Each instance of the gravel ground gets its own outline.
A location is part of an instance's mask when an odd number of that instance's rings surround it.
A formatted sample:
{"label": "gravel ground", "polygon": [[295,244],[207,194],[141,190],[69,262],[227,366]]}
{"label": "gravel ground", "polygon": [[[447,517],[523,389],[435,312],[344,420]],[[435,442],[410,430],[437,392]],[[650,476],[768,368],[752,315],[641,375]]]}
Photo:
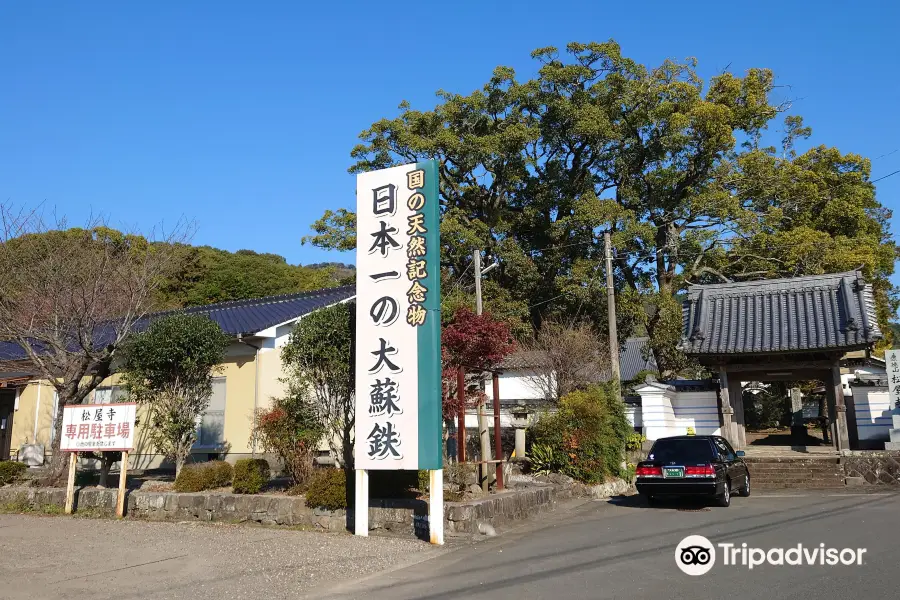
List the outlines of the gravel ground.
{"label": "gravel ground", "polygon": [[257,598],[300,598],[312,590],[412,564],[448,552],[421,541],[379,536],[357,538],[348,534],[331,534],[237,525],[182,523],[158,523],[52,516],[0,515],[0,599],[47,599],[88,597],[94,600],[154,599]]}

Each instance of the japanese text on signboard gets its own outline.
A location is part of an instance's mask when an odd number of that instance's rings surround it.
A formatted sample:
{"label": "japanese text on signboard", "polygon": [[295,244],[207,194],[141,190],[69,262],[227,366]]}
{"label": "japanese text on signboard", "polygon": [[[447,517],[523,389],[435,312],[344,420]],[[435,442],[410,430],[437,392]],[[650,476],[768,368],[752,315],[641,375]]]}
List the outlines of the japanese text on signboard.
{"label": "japanese text on signboard", "polygon": [[136,404],[131,403],[76,405],[64,407],[61,449],[72,451],[109,451],[113,450],[130,451],[133,446]]}

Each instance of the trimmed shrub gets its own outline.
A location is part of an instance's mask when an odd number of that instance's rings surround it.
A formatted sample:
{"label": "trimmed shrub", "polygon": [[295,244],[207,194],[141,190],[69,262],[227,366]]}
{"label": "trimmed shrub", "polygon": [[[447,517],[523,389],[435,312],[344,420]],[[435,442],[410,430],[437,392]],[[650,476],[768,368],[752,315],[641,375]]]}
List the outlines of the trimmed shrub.
{"label": "trimmed shrub", "polygon": [[26,465],[23,463],[11,461],[0,461],[0,485],[4,485],[16,482],[22,479],[27,469]]}
{"label": "trimmed shrub", "polygon": [[306,494],[306,505],[311,508],[323,508],[327,510],[347,509],[347,484],[345,471],[341,469],[323,469],[315,473],[311,479]]}
{"label": "trimmed shrub", "polygon": [[294,485],[304,486],[313,474],[315,469],[314,462],[318,443],[324,432],[313,404],[305,395],[305,388],[282,398],[274,399],[271,408],[257,410],[254,426],[253,435],[261,444],[264,450],[275,454],[280,458],[286,473],[291,479]]}
{"label": "trimmed shrub", "polygon": [[224,461],[211,461],[209,462],[185,465],[176,479],[174,487],[176,492],[196,492],[224,487],[232,481],[233,469],[231,465]]}
{"label": "trimmed shrub", "polygon": [[609,476],[624,476],[622,465],[626,443],[633,430],[626,418],[624,405],[612,384],[602,384],[568,394],[560,400],[559,409],[555,414],[542,416],[532,429],[532,450],[537,447],[542,455],[541,470],[554,470],[588,484],[601,483]]}
{"label": "trimmed shrub", "polygon": [[263,459],[241,459],[236,462],[234,466],[233,479],[233,492],[239,494],[258,494],[268,482],[270,477],[270,467],[267,461]]}

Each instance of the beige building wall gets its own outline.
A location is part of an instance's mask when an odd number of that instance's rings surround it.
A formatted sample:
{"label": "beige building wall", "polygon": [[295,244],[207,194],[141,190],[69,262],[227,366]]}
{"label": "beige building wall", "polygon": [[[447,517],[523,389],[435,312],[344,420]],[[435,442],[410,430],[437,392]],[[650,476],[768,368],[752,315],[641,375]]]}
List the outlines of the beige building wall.
{"label": "beige building wall", "polygon": [[[267,349],[259,354],[259,383],[257,387],[257,350],[246,344],[234,343],[227,350],[226,359],[216,370],[213,376],[225,378],[225,398],[224,439],[229,450],[227,458],[232,461],[252,455],[251,434],[255,407],[270,407],[271,399],[283,393],[281,360],[279,348]],[[21,445],[36,442],[45,446],[45,451],[49,453],[51,442],[51,432],[56,396],[55,390],[49,383],[33,381],[20,390],[18,409],[13,417],[13,436],[10,455],[15,458]],[[150,425],[148,410],[139,406],[137,414],[138,422],[131,462],[133,468],[142,469],[164,466],[164,460],[151,443],[148,434]],[[121,375],[115,374],[101,382],[101,387],[121,384]],[[214,450],[206,448],[196,448],[194,452],[201,461]]]}
{"label": "beige building wall", "polygon": [[46,449],[49,449],[54,405],[56,401],[55,389],[47,381],[31,381],[20,390],[18,409],[14,412],[10,456],[16,458],[19,448],[23,445],[33,443],[44,444]]}

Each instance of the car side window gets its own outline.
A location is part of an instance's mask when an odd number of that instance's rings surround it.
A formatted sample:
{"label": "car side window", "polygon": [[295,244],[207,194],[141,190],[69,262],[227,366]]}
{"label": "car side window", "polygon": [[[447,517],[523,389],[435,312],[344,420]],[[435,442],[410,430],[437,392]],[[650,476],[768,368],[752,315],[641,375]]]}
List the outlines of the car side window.
{"label": "car side window", "polygon": [[737,459],[737,457],[736,453],[733,448],[727,440],[723,438],[721,441],[725,447],[728,451],[733,460]]}
{"label": "car side window", "polygon": [[736,457],[733,451],[727,443],[726,441],[720,438],[714,438],[715,443],[718,449],[723,460],[729,461],[734,461]]}

